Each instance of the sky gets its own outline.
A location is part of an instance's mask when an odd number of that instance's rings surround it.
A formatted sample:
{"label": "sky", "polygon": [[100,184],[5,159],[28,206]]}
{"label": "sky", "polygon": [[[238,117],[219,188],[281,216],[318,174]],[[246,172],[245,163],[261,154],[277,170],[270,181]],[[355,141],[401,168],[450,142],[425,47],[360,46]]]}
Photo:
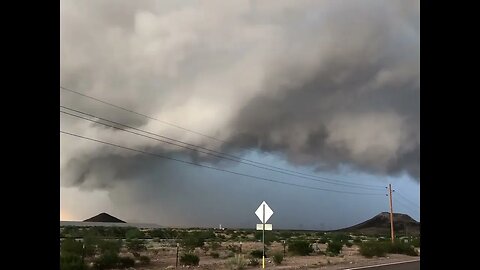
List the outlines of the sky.
{"label": "sky", "polygon": [[334,229],[353,225],[390,209],[386,186],[393,184],[393,211],[404,213],[420,221],[420,142],[419,1],[189,1],[77,1],[63,0],[61,6],[60,66],[60,126],[60,220],[83,220],[104,211],[128,222],[155,223],[166,226],[199,227],[253,227],[259,222],[254,212],[263,200],[275,211],[270,221],[276,229]]}

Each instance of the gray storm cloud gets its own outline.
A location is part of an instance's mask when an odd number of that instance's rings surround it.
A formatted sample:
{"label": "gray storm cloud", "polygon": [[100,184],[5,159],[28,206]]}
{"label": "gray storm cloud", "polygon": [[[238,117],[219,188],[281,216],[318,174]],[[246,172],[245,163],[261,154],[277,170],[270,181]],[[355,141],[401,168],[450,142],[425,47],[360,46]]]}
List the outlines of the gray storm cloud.
{"label": "gray storm cloud", "polygon": [[[109,119],[195,144],[240,155],[247,149],[284,156],[291,164],[312,166],[321,171],[334,171],[344,164],[358,171],[381,175],[397,175],[406,173],[419,181],[420,166],[419,43],[419,1],[336,1],[67,1],[61,1],[61,85],[125,107],[224,140],[222,144],[180,129],[114,109],[67,92],[61,92],[61,103]],[[95,189],[113,189],[120,179],[137,179],[149,177],[148,170],[159,180],[162,176],[151,162],[142,163],[141,155],[62,136],[61,143],[61,185]],[[61,129],[131,147],[147,149],[183,156],[190,153],[153,141],[94,125],[66,116],[61,117]]]}

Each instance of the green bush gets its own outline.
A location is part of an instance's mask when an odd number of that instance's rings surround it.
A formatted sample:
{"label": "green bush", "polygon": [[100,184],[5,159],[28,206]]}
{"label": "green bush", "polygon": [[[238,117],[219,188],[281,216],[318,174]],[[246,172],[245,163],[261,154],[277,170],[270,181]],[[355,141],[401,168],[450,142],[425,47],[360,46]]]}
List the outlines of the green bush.
{"label": "green bush", "polygon": [[347,247],[351,247],[354,245],[350,242],[346,242],[345,244]]}
{"label": "green bush", "polygon": [[141,264],[146,265],[150,264],[151,260],[148,256],[140,256],[139,259]]}
{"label": "green bush", "polygon": [[326,244],[327,240],[326,238],[322,237],[319,239],[319,243],[324,244]]}
{"label": "green bush", "polygon": [[126,230],[125,237],[127,239],[143,238],[145,237],[144,233],[137,228],[132,228],[127,231]]}
{"label": "green bush", "polygon": [[411,256],[418,256],[418,255],[414,249],[415,248],[408,243],[405,243],[400,241],[396,241],[392,244],[389,244],[388,251],[388,253],[397,254],[403,254]]}
{"label": "green bush", "polygon": [[212,258],[219,258],[219,253],[217,252],[211,252],[210,254]]}
{"label": "green bush", "polygon": [[97,242],[98,247],[101,253],[101,254],[108,253],[116,253],[118,254],[120,250],[122,245],[122,241],[120,240],[102,240],[98,239]]}
{"label": "green bush", "polygon": [[[269,245],[273,242],[278,240],[277,236],[274,233],[270,232],[265,232],[265,237],[264,242],[265,240],[265,245]],[[254,234],[254,238],[259,241],[262,241],[263,236],[263,232],[262,231],[258,231]]]}
{"label": "green bush", "polygon": [[365,243],[360,244],[360,254],[366,257],[371,257],[375,256],[382,257],[388,253],[393,254],[403,254],[411,256],[418,256],[413,246],[408,243],[404,243],[400,241],[395,241],[394,243],[382,241],[378,242],[373,241],[363,242]]}
{"label": "green bush", "polygon": [[353,243],[360,244],[358,243],[362,243],[361,239],[357,237],[358,238],[353,239]]}
{"label": "green bush", "polygon": [[209,246],[212,250],[216,250],[221,247],[221,244],[217,241],[212,241],[208,242]]}
{"label": "green bush", "polygon": [[231,258],[227,263],[229,269],[234,270],[242,270],[246,268],[247,263],[244,257],[244,255],[238,254],[236,254],[235,257]]}
{"label": "green bush", "polygon": [[[261,259],[263,256],[263,251],[261,250],[254,250],[250,252],[250,255],[254,258],[256,258]],[[266,255],[265,253],[265,257],[267,257]]]}
{"label": "green bush", "polygon": [[166,233],[163,229],[154,229],[150,231],[149,234],[152,238],[159,238],[163,239],[165,238],[169,238]]}
{"label": "green bush", "polygon": [[96,254],[96,250],[97,246],[101,240],[97,236],[90,233],[86,233],[88,234],[85,234],[83,239],[83,243],[85,246],[85,255],[88,257],[94,256]]}
{"label": "green bush", "polygon": [[196,266],[198,265],[200,260],[198,256],[194,254],[188,253],[184,253],[180,258],[180,263],[184,265],[191,265]]}
{"label": "green bush", "polygon": [[145,240],[141,239],[127,239],[126,246],[128,251],[132,253],[135,257],[140,257],[140,252],[148,250],[147,249],[145,244]]}
{"label": "green bush", "polygon": [[327,246],[326,252],[331,254],[335,256],[336,255],[338,255],[341,251],[343,246],[342,242],[334,241],[330,242],[329,242]]}
{"label": "green bush", "polygon": [[120,259],[117,253],[111,252],[106,252],[96,259],[95,258],[94,264],[94,268],[99,270],[116,268],[118,265],[120,261]]}
{"label": "green bush", "polygon": [[293,236],[293,233],[289,231],[284,231],[280,232],[280,237],[286,239],[287,239]]}
{"label": "green bush", "polygon": [[272,257],[275,264],[277,265],[281,264],[282,260],[283,262],[283,258],[284,258],[282,253],[275,253]]}
{"label": "green bush", "polygon": [[129,257],[120,257],[119,260],[119,266],[122,268],[126,268],[133,267],[135,264],[135,260]]}
{"label": "green bush", "polygon": [[288,244],[288,251],[293,254],[297,255],[304,256],[308,255],[313,252],[313,249],[310,244],[306,241],[300,240],[295,240],[297,241],[293,241]]}
{"label": "green bush", "polygon": [[385,242],[376,242],[371,241],[367,242],[360,243],[360,247],[359,251],[361,255],[365,257],[370,258],[374,256],[380,257],[384,257],[388,251],[389,247],[389,243]]}
{"label": "green bush", "polygon": [[332,242],[337,242],[344,243],[351,239],[351,236],[347,234],[343,233],[334,233],[336,234],[332,234],[331,239],[334,241]]}
{"label": "green bush", "polygon": [[205,238],[204,238],[198,233],[191,233],[186,235],[185,235],[181,241],[180,245],[181,243],[182,248],[188,252],[193,252],[193,250],[197,247],[203,247],[204,245]]}
{"label": "green bush", "polygon": [[83,262],[81,256],[76,255],[71,253],[65,253],[60,255],[60,269],[63,270],[82,270],[86,269],[86,265]]}
{"label": "green bush", "polygon": [[71,254],[75,255],[82,256],[83,252],[83,243],[72,238],[65,238],[61,243],[61,245],[60,250],[61,254]]}
{"label": "green bush", "polygon": [[414,238],[411,243],[413,246],[418,248],[419,246],[420,248],[420,238]]}

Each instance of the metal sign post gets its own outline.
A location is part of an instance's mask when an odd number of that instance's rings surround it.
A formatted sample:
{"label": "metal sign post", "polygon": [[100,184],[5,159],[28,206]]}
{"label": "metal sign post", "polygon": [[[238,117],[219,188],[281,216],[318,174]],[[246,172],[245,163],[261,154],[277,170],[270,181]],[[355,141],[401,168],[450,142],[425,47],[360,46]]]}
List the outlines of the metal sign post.
{"label": "metal sign post", "polygon": [[261,205],[258,208],[255,213],[260,220],[261,220],[262,224],[257,224],[256,229],[258,230],[262,230],[262,240],[263,246],[262,265],[263,270],[265,267],[265,230],[272,230],[272,224],[266,224],[267,220],[273,215],[273,212],[271,208],[267,205],[265,201],[263,201]]}
{"label": "metal sign post", "polygon": [[176,243],[176,262],[175,269],[177,269],[178,265],[178,255],[179,243]]}

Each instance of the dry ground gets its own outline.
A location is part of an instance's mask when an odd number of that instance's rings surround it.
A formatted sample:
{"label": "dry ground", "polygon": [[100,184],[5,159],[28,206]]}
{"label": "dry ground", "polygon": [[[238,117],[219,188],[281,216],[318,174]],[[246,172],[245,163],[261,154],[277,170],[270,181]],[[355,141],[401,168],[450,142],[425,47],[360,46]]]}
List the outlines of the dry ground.
{"label": "dry ground", "polygon": [[[339,269],[343,269],[350,267],[371,265],[379,263],[394,262],[420,259],[420,257],[413,257],[405,255],[395,254],[390,254],[385,257],[376,257],[368,259],[360,255],[358,251],[358,246],[354,245],[349,248],[344,246],[341,254],[336,257],[330,257],[323,255],[297,256],[286,256],[281,265],[275,266],[269,257],[266,260],[266,269],[326,269],[330,270]],[[147,270],[174,269],[176,258],[176,247],[162,247],[153,242],[150,248],[148,254],[151,259],[151,264],[143,267],[136,266],[135,269],[140,270]],[[200,249],[194,251],[200,258],[200,264],[196,267],[187,267],[191,268],[206,270],[212,270],[216,269],[220,270],[229,269],[227,263],[232,258],[227,258],[229,251],[225,250],[225,246],[230,243],[223,243],[221,250],[217,251],[220,255],[220,258],[215,259]],[[262,244],[258,242],[247,242],[242,244],[242,252],[245,257],[248,262],[248,254],[255,249],[261,249]],[[281,243],[273,243],[270,247],[270,254],[276,251],[283,253],[283,247]],[[261,258],[260,261],[260,266],[248,266],[244,269],[261,269]],[[321,244],[317,244],[321,251],[325,251],[327,245]],[[187,269],[182,267],[179,262],[179,269]]]}

